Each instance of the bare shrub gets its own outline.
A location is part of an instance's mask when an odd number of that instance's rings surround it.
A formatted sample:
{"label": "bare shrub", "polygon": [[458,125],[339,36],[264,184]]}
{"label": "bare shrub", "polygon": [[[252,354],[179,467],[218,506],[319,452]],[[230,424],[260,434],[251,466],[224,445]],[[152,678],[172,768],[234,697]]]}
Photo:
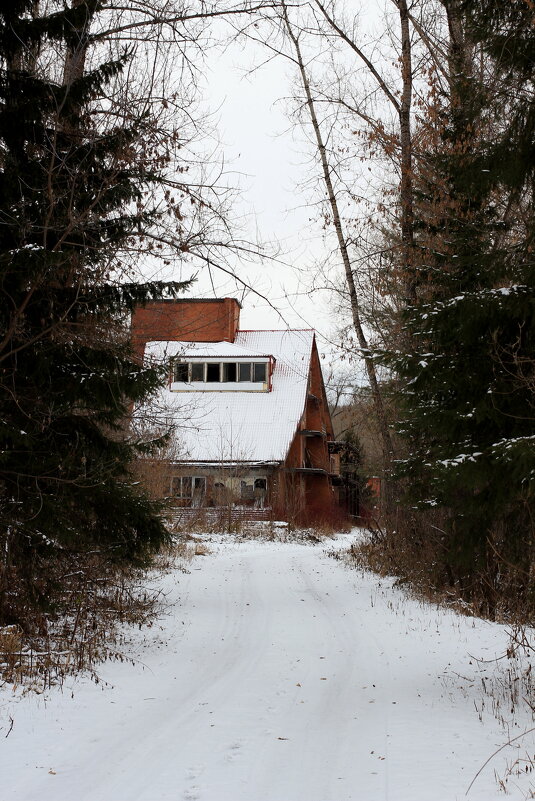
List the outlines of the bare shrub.
{"label": "bare shrub", "polygon": [[23,632],[19,626],[13,625],[4,627],[0,631],[0,668],[3,674],[7,676],[13,675],[21,661],[22,657]]}
{"label": "bare shrub", "polygon": [[[424,513],[402,507],[381,523],[370,521],[367,534],[351,547],[351,557],[359,565],[382,575],[395,576],[399,584],[408,584],[416,594],[439,603],[446,603],[464,612],[504,623],[533,625],[535,579],[527,569],[507,558],[507,541],[505,531],[496,523],[484,538],[480,557],[476,568],[467,570],[462,561],[462,542],[448,516],[448,510],[430,509]],[[526,547],[526,560],[530,556]]]}
{"label": "bare shrub", "polygon": [[[448,573],[443,551],[447,548],[446,539],[444,514],[438,511],[431,511],[424,517],[414,514],[410,509],[399,507],[394,515],[381,524],[376,520],[369,520],[367,533],[350,547],[350,555],[355,563],[382,576],[394,576],[399,584],[409,584],[416,594],[435,601],[446,600],[450,603],[457,599],[459,606],[465,608],[465,603],[460,592],[456,590],[455,582]],[[470,609],[475,610],[470,604]]]}
{"label": "bare shrub", "polygon": [[55,684],[61,685],[66,676],[85,670],[98,682],[97,665],[107,659],[126,659],[121,647],[125,632],[121,625],[150,626],[161,610],[164,599],[159,590],[150,586],[151,572],[174,568],[182,569],[195,556],[196,544],[174,541],[164,548],[149,567],[128,567],[113,565],[101,553],[69,555],[61,562],[56,560],[47,565],[49,582],[61,582],[61,591],[53,595],[53,606],[38,616],[28,614],[20,624],[0,628],[0,675],[4,681],[40,692]]}

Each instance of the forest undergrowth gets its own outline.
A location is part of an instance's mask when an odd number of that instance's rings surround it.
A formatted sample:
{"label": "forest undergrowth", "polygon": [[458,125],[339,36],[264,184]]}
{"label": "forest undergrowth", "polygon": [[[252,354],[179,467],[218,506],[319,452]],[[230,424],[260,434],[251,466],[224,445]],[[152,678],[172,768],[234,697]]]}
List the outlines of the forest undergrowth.
{"label": "forest undergrowth", "polygon": [[55,562],[48,567],[59,573],[61,591],[56,594],[49,609],[38,614],[32,608],[22,623],[0,627],[0,677],[2,683],[41,693],[52,686],[62,685],[67,676],[83,672],[99,683],[98,665],[108,659],[123,661],[128,660],[124,646],[127,641],[129,627],[150,627],[165,608],[166,600],[155,580],[161,572],[172,569],[187,572],[192,559],[207,552],[206,547],[189,535],[174,536],[169,545],[165,545],[147,568],[114,566],[98,556],[77,558],[71,554],[68,564]]}

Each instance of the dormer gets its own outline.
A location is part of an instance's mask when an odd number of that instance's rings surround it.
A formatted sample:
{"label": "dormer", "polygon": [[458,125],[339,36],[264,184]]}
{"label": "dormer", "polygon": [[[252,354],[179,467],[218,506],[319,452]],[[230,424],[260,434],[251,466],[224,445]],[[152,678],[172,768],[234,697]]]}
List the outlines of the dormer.
{"label": "dormer", "polygon": [[171,363],[172,367],[169,387],[172,392],[270,392],[272,387],[272,376],[276,358],[272,355],[253,351],[228,342],[215,343],[175,343],[182,346],[172,358]]}

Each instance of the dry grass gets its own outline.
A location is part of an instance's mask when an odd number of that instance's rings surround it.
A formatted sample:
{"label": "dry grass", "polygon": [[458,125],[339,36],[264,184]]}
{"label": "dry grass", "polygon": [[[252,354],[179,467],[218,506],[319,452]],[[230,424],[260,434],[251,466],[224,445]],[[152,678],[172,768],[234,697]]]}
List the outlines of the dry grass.
{"label": "dry grass", "polygon": [[22,631],[19,626],[11,625],[0,629],[0,666],[5,675],[13,675],[22,658],[23,642],[23,636]]}
{"label": "dry grass", "polygon": [[203,534],[224,535],[241,539],[257,539],[269,541],[293,542],[320,542],[335,535],[341,531],[349,531],[350,527],[346,517],[326,520],[323,524],[303,527],[294,526],[283,520],[263,520],[259,521],[239,519],[229,519],[228,513],[224,509],[219,517],[212,514],[206,516],[201,508],[198,515],[194,519],[180,520],[179,516],[172,522],[170,527],[176,538],[183,542],[199,541],[198,536]]}
{"label": "dry grass", "polygon": [[182,515],[180,510],[171,513],[170,524],[170,529],[177,537],[182,538],[203,533],[222,534],[226,533],[233,534],[240,533],[243,525],[243,521],[237,518],[233,518],[231,512],[224,508],[213,510],[208,510],[199,508],[194,515]]}
{"label": "dry grass", "polygon": [[453,609],[459,613],[471,616],[480,616],[480,603],[474,600],[467,601],[455,587],[447,586],[437,574],[433,542],[408,542],[396,532],[387,532],[376,528],[367,531],[366,535],[350,547],[347,557],[354,566],[371,571],[381,576],[394,578],[396,585],[406,587],[414,597]]}
{"label": "dry grass", "polygon": [[334,531],[329,528],[310,527],[302,528],[291,526],[287,523],[282,521],[252,521],[242,524],[239,531],[233,535],[239,539],[250,539],[274,542],[296,542],[312,544],[321,542],[332,537],[340,531],[338,529]]}
{"label": "dry grass", "polygon": [[85,670],[97,681],[96,665],[107,658],[124,659],[121,649],[121,624],[142,626],[150,624],[158,612],[159,593],[146,588],[140,571],[108,571],[107,575],[98,577],[90,571],[80,571],[61,600],[61,612],[41,616],[39,630],[24,631],[20,626],[7,626],[0,630],[0,671],[4,682],[41,692],[53,685],[62,684],[66,676]]}
{"label": "dry grass", "polygon": [[179,533],[175,532],[171,542],[162,548],[153,560],[153,569],[162,572],[166,572],[177,569],[183,572],[189,572],[188,566],[196,554],[196,545],[201,541],[191,533]]}
{"label": "dry grass", "polygon": [[433,602],[447,605],[461,612],[503,623],[533,626],[535,619],[535,577],[506,560],[489,539],[485,556],[471,573],[460,568],[452,558],[451,543],[446,532],[447,524],[438,511],[424,516],[398,515],[394,523],[381,528],[377,525],[352,547],[350,555],[355,564],[384,576],[393,576],[399,584],[407,585],[417,595]]}
{"label": "dry grass", "polygon": [[165,599],[155,585],[154,579],[158,574],[172,569],[189,572],[188,567],[195,556],[207,554],[208,550],[202,543],[185,538],[175,540],[155,557],[153,565],[146,569],[114,568],[95,557],[69,565],[69,575],[63,575],[63,590],[61,598],[55,598],[55,610],[25,622],[25,629],[19,625],[0,627],[0,676],[3,682],[41,693],[52,685],[61,685],[67,676],[83,671],[98,682],[97,665],[107,659],[126,660],[123,645],[127,635],[127,626],[149,627],[161,612]]}

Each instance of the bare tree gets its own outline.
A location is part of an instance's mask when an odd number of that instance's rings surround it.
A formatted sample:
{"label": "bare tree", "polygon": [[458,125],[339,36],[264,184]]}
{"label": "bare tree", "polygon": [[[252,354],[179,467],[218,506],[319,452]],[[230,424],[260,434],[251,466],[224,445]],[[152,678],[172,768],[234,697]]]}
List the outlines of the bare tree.
{"label": "bare tree", "polygon": [[[392,0],[398,10],[401,36],[401,93],[390,87],[387,80],[381,73],[380,66],[374,63],[366,54],[353,35],[349,34],[335,18],[333,11],[329,11],[325,3],[320,0],[314,0],[314,4],[318,9],[332,31],[348,46],[350,50],[365,67],[372,80],[379,89],[386,102],[391,105],[398,119],[399,131],[399,150],[400,182],[399,186],[401,239],[403,251],[403,266],[405,294],[409,302],[416,298],[416,284],[413,268],[414,232],[413,189],[412,183],[413,171],[413,147],[411,127],[412,91],[413,76],[411,37],[409,15],[406,0]],[[366,123],[372,125],[375,135],[384,139],[384,145],[389,149],[392,144],[392,136],[385,136],[386,132],[383,126],[357,105],[352,105],[353,112],[363,117]]]}
{"label": "bare tree", "polygon": [[364,360],[380,430],[385,468],[389,469],[393,456],[393,447],[375,366],[361,321],[358,295],[354,279],[347,238],[344,232],[338,201],[331,178],[332,170],[316,110],[316,105],[312,94],[310,81],[307,73],[299,39],[299,33],[295,30],[290,21],[286,4],[282,2],[282,15],[286,33],[293,47],[293,57],[298,68],[303,91],[313,130],[330,208],[334,224],[340,257],[342,261],[350,300],[353,326],[356,334],[361,354]]}

